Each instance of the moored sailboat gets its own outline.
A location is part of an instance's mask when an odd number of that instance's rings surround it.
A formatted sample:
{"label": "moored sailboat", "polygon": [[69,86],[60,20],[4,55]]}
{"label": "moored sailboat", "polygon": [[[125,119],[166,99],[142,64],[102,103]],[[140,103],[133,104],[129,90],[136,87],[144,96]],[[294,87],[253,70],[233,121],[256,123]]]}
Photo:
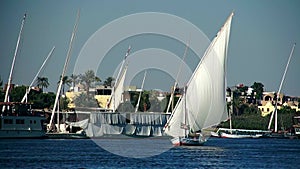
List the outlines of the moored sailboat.
{"label": "moored sailboat", "polygon": [[[60,113],[59,105],[59,101],[61,94],[61,90],[63,81],[63,77],[64,79],[68,64],[70,59],[73,41],[74,40],[78,25],[80,13],[78,10],[76,20],[70,40],[66,58],[63,69],[58,86],[55,100],[53,109],[51,114],[51,118],[49,123],[47,126],[47,134],[46,132],[47,137],[52,138],[86,138],[86,136],[82,129],[78,132],[73,133],[66,130],[66,124],[60,124],[60,116],[59,118]],[[54,118],[55,112],[57,115],[57,124],[54,123]]]}
{"label": "moored sailboat", "polygon": [[18,52],[18,49],[22,33],[26,17],[26,13],[22,20],[21,26],[17,42],[16,48],[14,54],[11,68],[8,80],[5,91],[6,91],[5,95],[4,102],[0,102],[1,113],[0,120],[0,138],[40,138],[45,136],[45,131],[43,127],[43,123],[45,119],[43,115],[33,112],[31,108],[31,104],[22,102],[10,102],[9,96],[12,88],[12,76],[15,64],[16,57]]}
{"label": "moored sailboat", "polygon": [[202,130],[215,125],[226,119],[227,119],[227,112],[225,94],[226,96],[226,73],[227,55],[231,24],[233,13],[231,13],[225,23],[211,43],[186,86],[183,93],[164,128],[166,134],[173,137],[172,142],[175,145],[193,145],[195,146],[202,145],[207,141],[202,134]]}
{"label": "moored sailboat", "polygon": [[[278,129],[277,124],[278,126],[277,112],[278,108],[276,107],[278,106],[277,103],[279,96],[280,93],[284,82],[285,78],[290,62],[292,55],[293,55],[296,44],[297,43],[294,43],[289,56],[288,61],[285,68],[278,91],[276,94],[275,99],[276,97],[274,108],[274,110],[271,115],[268,126],[268,130],[271,132],[266,135],[264,135],[265,137],[276,138],[287,138],[289,137],[286,132],[279,132]],[[275,116],[274,121],[274,130],[271,130],[271,126],[273,121],[273,117]]]}

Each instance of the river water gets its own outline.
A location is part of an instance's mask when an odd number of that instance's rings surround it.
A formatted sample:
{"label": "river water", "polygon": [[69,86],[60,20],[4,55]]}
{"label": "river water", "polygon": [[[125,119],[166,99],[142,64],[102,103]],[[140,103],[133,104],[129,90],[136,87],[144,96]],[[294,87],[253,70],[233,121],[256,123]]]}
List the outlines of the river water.
{"label": "river water", "polygon": [[204,146],[196,147],[171,147],[168,138],[156,138],[152,139],[146,138],[112,138],[105,138],[96,140],[86,139],[68,139],[64,140],[56,139],[8,139],[0,140],[0,168],[119,168],[214,168],[290,168],[299,168],[300,164],[300,140],[280,139],[232,139],[210,138]]}

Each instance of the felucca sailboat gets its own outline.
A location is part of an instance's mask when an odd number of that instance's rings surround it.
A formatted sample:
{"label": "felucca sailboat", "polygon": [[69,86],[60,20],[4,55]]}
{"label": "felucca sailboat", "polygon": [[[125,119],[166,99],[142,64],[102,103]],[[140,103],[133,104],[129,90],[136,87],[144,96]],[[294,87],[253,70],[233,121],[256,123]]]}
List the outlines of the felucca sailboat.
{"label": "felucca sailboat", "polygon": [[227,118],[226,93],[226,69],[228,45],[233,14],[232,12],[223,26],[219,31],[207,49],[205,53],[187,84],[184,88],[184,93],[183,93],[164,128],[166,134],[174,137],[171,140],[174,145],[195,145],[193,146],[203,145],[207,139],[202,136],[201,131],[206,128],[210,127],[219,123]]}

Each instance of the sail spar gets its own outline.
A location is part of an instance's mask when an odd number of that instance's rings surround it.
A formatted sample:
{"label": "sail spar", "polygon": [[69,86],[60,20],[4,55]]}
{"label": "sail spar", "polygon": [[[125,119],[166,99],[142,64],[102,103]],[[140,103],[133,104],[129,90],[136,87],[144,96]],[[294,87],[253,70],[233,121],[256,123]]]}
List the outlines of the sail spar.
{"label": "sail spar", "polygon": [[221,121],[227,119],[226,98],[226,73],[227,55],[231,24],[233,14],[232,12],[223,26],[219,31],[207,49],[205,53],[187,84],[186,92],[183,95],[178,102],[165,128],[166,134],[176,137],[181,136],[185,136],[185,130],[181,127],[185,122],[184,114],[187,114],[187,122],[190,126],[190,130],[197,131],[217,124]]}

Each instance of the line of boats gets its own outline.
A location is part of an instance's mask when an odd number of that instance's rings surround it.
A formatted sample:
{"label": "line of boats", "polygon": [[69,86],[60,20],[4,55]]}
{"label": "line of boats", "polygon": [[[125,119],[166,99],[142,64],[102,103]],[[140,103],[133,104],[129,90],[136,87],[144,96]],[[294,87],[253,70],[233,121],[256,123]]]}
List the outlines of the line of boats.
{"label": "line of boats", "polygon": [[[11,86],[11,73],[6,90],[6,94],[4,102],[0,103],[2,107],[0,126],[0,138],[87,138],[100,137],[108,135],[125,135],[139,137],[143,137],[166,136],[172,138],[171,141],[174,145],[187,145],[196,146],[203,145],[207,140],[207,135],[225,138],[251,138],[272,137],[271,131],[220,128],[215,132],[207,134],[206,129],[216,126],[221,122],[227,120],[228,116],[226,98],[226,81],[227,55],[231,24],[233,14],[232,12],[209,46],[183,91],[174,109],[171,113],[167,112],[153,113],[129,112],[125,113],[117,112],[117,108],[120,103],[123,92],[124,79],[126,75],[127,65],[123,66],[130,51],[130,46],[125,56],[111,96],[109,100],[109,103],[105,109],[91,109],[79,110],[72,112],[59,112],[58,100],[62,83],[59,83],[54,107],[51,113],[51,118],[48,124],[46,122],[45,114],[31,109],[31,105],[25,102],[15,103],[9,102],[9,94]],[[64,69],[61,77],[64,77],[70,56],[70,52],[73,39],[78,23],[77,19],[72,35]],[[26,16],[26,14],[23,19],[15,53],[13,60],[15,59],[18,49],[19,40]],[[59,115],[63,116],[64,121],[61,123]],[[171,94],[171,99],[177,84],[175,81],[174,90]],[[13,62],[11,72],[14,66],[14,60]],[[55,124],[55,114],[57,115]]]}

